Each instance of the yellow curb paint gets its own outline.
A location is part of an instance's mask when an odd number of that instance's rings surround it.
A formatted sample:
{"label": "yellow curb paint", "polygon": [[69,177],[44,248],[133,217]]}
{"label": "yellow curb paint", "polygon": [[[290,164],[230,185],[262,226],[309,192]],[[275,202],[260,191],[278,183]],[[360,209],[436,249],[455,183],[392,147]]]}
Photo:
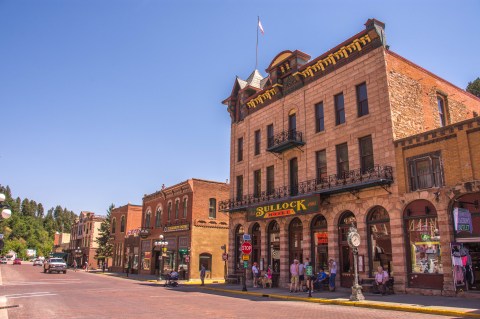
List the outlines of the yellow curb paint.
{"label": "yellow curb paint", "polygon": [[205,287],[204,289],[209,290],[246,295],[259,296],[261,297],[267,295],[271,298],[289,300],[301,301],[326,304],[337,305],[352,306],[357,307],[378,309],[398,311],[443,315],[448,316],[455,316],[475,318],[480,318],[480,314],[470,313],[470,312],[440,309],[434,309],[426,307],[411,306],[405,305],[394,305],[383,303],[370,303],[367,301],[350,301],[345,299],[341,300],[318,298],[310,298],[290,296],[264,293],[248,292],[209,287]]}

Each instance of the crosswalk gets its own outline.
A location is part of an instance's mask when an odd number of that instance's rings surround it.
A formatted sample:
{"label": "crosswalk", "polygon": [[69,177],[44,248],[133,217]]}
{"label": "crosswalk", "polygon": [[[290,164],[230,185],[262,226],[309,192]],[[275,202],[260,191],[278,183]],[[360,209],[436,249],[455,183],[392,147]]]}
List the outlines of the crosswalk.
{"label": "crosswalk", "polygon": [[5,295],[4,297],[8,299],[28,298],[38,297],[51,296],[56,295],[58,294],[47,292],[34,292],[30,293],[25,293],[17,294]]}

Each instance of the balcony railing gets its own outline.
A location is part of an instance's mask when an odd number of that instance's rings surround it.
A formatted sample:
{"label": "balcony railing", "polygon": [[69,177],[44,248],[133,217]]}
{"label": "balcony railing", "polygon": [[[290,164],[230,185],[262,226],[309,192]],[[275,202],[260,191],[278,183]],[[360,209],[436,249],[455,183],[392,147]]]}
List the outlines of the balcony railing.
{"label": "balcony railing", "polygon": [[359,169],[349,171],[339,176],[335,174],[318,179],[314,179],[300,182],[298,185],[284,186],[276,188],[269,193],[263,191],[259,196],[247,195],[238,198],[227,200],[219,201],[219,211],[233,211],[242,209],[259,204],[286,198],[311,194],[320,194],[327,195],[355,190],[382,185],[390,185],[393,181],[393,167],[377,165],[371,169],[366,171]]}
{"label": "balcony railing", "polygon": [[151,231],[151,228],[141,228],[139,232],[139,236],[142,238],[146,238],[150,235]]}
{"label": "balcony railing", "polygon": [[272,137],[269,137],[268,140],[267,151],[277,153],[281,153],[285,151],[294,147],[299,147],[304,145],[303,137],[302,132],[295,130],[287,130],[289,131],[284,131],[277,134]]}

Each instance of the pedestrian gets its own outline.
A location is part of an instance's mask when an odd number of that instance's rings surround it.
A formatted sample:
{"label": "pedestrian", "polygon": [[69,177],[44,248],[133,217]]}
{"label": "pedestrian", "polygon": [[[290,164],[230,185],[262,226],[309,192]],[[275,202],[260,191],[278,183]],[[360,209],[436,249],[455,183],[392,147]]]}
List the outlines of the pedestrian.
{"label": "pedestrian", "polygon": [[377,266],[377,271],[375,275],[374,289],[383,295],[385,295],[388,281],[389,279],[388,273],[384,270],[382,266]]}
{"label": "pedestrian", "polygon": [[298,285],[299,281],[299,261],[296,259],[294,259],[294,260],[290,267],[291,281],[290,288],[290,292],[298,292],[299,289]]}
{"label": "pedestrian", "polygon": [[[309,289],[312,293],[313,292],[312,281],[312,277],[313,273],[312,271],[312,275],[307,275],[306,278],[306,290],[308,293]],[[305,262],[304,264],[305,268],[305,272],[307,272],[308,267],[310,267],[310,261],[308,257],[307,257]]]}
{"label": "pedestrian", "polygon": [[257,262],[254,262],[252,267],[253,281],[253,286],[254,288],[258,288],[259,272],[258,265],[257,267]]}
{"label": "pedestrian", "polygon": [[300,262],[298,266],[299,266],[299,290],[303,290],[303,288],[305,281],[305,266],[303,262]]}
{"label": "pedestrian", "polygon": [[77,271],[77,267],[78,267],[76,260],[74,260],[73,263],[72,267],[73,267],[75,273]]}
{"label": "pedestrian", "polygon": [[329,280],[329,289],[331,292],[335,291],[335,279],[337,271],[337,265],[333,258],[332,257],[329,261],[329,273],[330,271]]}
{"label": "pedestrian", "polygon": [[272,288],[272,270],[270,264],[267,269],[267,272],[265,273],[265,277],[262,282],[263,288],[266,288],[269,284],[270,286],[268,287]]}
{"label": "pedestrian", "polygon": [[88,262],[89,261],[85,261],[85,272],[88,272],[88,266],[89,268]]}
{"label": "pedestrian", "polygon": [[323,290],[323,284],[328,278],[327,274],[324,272],[324,268],[320,266],[320,270],[316,277],[315,281],[314,282],[314,286],[316,290]]}
{"label": "pedestrian", "polygon": [[201,285],[202,286],[204,286],[204,281],[206,273],[206,269],[204,265],[202,263],[200,273]]}

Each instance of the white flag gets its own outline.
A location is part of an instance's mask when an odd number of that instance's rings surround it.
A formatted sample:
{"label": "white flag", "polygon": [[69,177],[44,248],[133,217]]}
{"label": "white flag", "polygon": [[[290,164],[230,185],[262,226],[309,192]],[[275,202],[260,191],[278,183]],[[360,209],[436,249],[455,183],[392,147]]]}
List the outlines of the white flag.
{"label": "white flag", "polygon": [[263,36],[264,34],[264,30],[262,25],[260,19],[258,19],[258,25],[259,29],[262,34]]}

